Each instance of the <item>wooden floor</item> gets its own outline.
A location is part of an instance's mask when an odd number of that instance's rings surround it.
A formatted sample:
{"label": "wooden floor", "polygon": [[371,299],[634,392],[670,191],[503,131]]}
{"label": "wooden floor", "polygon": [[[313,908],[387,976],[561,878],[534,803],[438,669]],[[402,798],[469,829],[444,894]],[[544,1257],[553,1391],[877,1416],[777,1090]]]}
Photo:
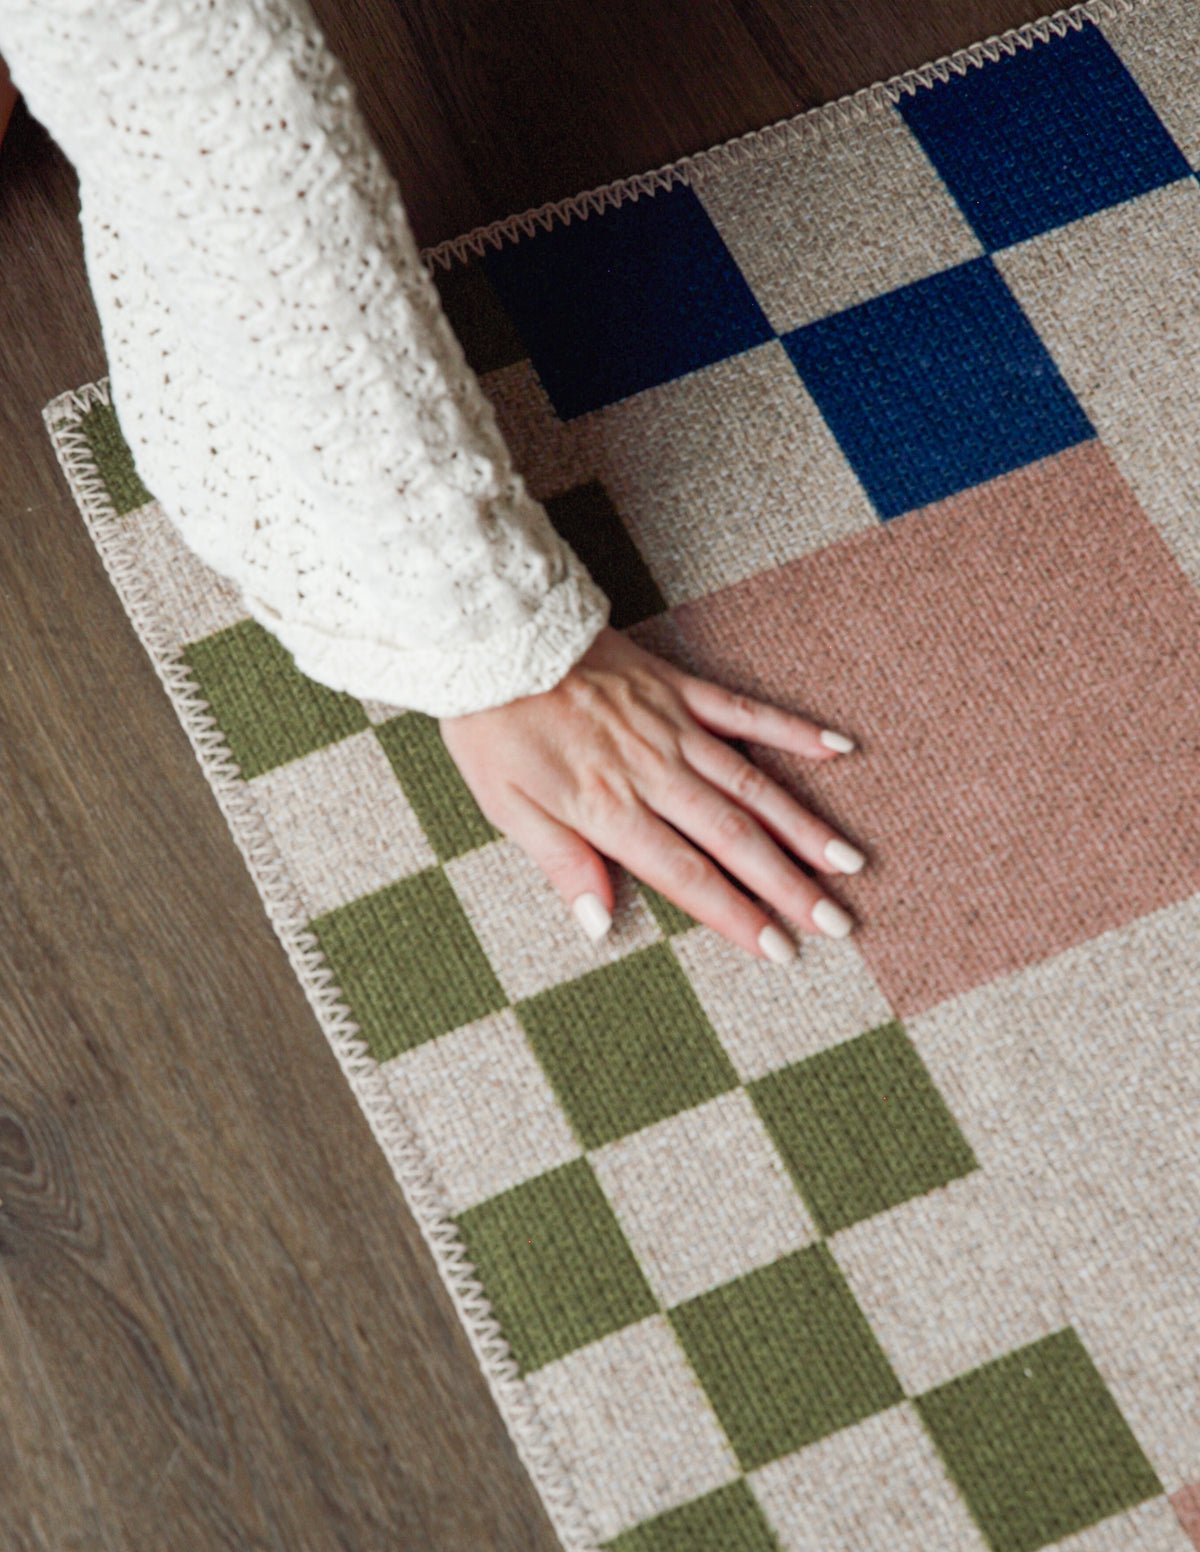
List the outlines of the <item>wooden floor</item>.
{"label": "wooden floor", "polygon": [[[38,414],[46,400],[106,369],[79,248],[75,178],[60,154],[20,105],[0,156],[0,1385],[0,1549],[133,1552],[277,1549],[281,1552],[549,1552],[558,1545],[494,1409],[429,1257],[283,954],[174,713],[118,602],[60,476]],[[350,72],[426,246],[485,221],[693,152],[1032,18],[1048,7],[1034,0],[471,0],[323,0],[315,9]]]}

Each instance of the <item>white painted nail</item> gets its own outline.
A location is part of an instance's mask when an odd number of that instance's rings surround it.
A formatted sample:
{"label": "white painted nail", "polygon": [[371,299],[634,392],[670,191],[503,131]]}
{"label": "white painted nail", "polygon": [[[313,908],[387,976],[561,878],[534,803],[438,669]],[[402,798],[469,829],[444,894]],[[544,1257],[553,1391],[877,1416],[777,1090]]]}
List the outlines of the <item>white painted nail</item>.
{"label": "white painted nail", "polygon": [[798,951],[795,945],[779,928],[772,924],[768,924],[761,931],[757,940],[759,946],[768,959],[775,963],[785,963],[796,957]]}
{"label": "white painted nail", "polygon": [[825,859],[834,867],[844,874],[854,874],[861,870],[866,861],[865,856],[843,840],[835,839],[829,841],[824,850]]}
{"label": "white painted nail", "polygon": [[820,735],[820,742],[825,746],[843,754],[848,754],[856,748],[854,741],[841,733],[831,730],[823,730]]}
{"label": "white painted nail", "polygon": [[587,935],[593,942],[597,942],[605,936],[611,927],[612,919],[610,914],[599,897],[595,893],[585,892],[576,898],[571,907],[573,913]]}
{"label": "white painted nail", "polygon": [[853,927],[853,920],[833,902],[827,899],[821,899],[813,908],[812,915],[814,923],[822,933],[833,938],[842,938],[848,935]]}

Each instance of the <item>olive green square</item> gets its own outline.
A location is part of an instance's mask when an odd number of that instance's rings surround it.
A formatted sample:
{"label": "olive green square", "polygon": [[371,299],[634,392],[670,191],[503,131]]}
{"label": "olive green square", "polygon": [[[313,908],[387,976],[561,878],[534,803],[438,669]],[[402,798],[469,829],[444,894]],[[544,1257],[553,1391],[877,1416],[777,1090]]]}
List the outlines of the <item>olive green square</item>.
{"label": "olive green square", "polygon": [[376,726],[375,732],[424,833],[440,862],[445,862],[501,838],[502,833],[486,819],[448,751],[441,736],[437,719],[421,712],[409,711]]}
{"label": "olive green square", "polygon": [[516,1010],[540,1062],[584,1147],[594,1148],[700,1104],[737,1086],[738,1078],[678,962],[665,943],[657,943],[517,1003]]}
{"label": "olive green square", "polygon": [[545,508],[553,526],[579,558],[611,603],[609,625],[618,631],[666,611],[667,604],[602,482],[594,479],[545,500]]}
{"label": "olive green square", "polygon": [[448,879],[439,867],[431,867],[330,911],[308,924],[330,966],[335,983],[376,1060],[381,1061],[507,1007],[507,999]]}
{"label": "olive green square", "polygon": [[898,1403],[903,1397],[902,1389],[828,1248],[820,1242],[724,1284],[670,1310],[668,1315],[683,1347],[708,1396],[744,1470],[749,1471]]}
{"label": "olive green square", "polygon": [[640,879],[637,886],[663,935],[667,937],[689,930],[698,924],[695,918]]}
{"label": "olive green square", "polygon": [[370,725],[360,702],[350,695],[330,689],[300,674],[288,649],[255,620],[246,620],[185,646],[181,653],[226,741],[242,778],[246,781],[365,729]]}
{"label": "olive green square", "polygon": [[1068,1327],[952,1380],[916,1399],[915,1405],[993,1552],[1033,1552],[1161,1493],[1162,1486],[1075,1331]]}
{"label": "olive green square", "polygon": [[750,1095],[822,1232],[827,1235],[972,1172],[979,1165],[900,1023],[890,1022],[747,1085]]}
{"label": "olive green square", "polygon": [[780,1552],[779,1544],[749,1486],[743,1478],[632,1527],[603,1545],[612,1552]]}
{"label": "olive green square", "polygon": [[436,263],[429,267],[444,311],[473,371],[483,375],[528,358],[529,352],[480,262],[453,262],[448,269]]}
{"label": "olive green square", "polygon": [[508,1190],[462,1213],[456,1220],[466,1248],[523,1374],[659,1311],[655,1299],[587,1160],[577,1159]]}
{"label": "olive green square", "polygon": [[96,463],[97,471],[117,515],[122,516],[145,505],[154,499],[138,475],[132,454],[121,432],[115,409],[109,404],[97,402],[80,416],[78,424]]}

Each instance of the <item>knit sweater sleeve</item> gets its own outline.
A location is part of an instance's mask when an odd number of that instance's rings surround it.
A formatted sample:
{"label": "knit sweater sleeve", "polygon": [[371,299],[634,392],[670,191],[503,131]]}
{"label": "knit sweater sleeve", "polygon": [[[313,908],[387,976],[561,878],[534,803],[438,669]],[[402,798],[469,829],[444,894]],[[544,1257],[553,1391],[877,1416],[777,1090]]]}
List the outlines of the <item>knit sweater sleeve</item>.
{"label": "knit sweater sleeve", "polygon": [[0,0],[0,47],[27,102],[77,168],[86,262],[102,325],[115,407],[141,476],[197,556],[240,587],[247,611],[284,644],[302,673],[337,690],[434,715],[461,715],[552,687],[583,654],[609,618],[609,603],[515,472],[493,414],[463,356],[420,259],[395,186],[367,132],[343,69],[327,50],[305,0]]}

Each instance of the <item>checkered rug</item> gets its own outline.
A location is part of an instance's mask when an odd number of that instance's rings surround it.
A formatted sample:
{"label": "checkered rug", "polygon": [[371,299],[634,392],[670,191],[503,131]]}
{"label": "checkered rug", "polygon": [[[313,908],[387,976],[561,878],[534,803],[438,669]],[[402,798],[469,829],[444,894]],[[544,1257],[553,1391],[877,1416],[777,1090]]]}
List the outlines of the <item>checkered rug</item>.
{"label": "checkered rug", "polygon": [[304,678],[227,583],[191,556],[135,472],[101,383],[59,398],[45,414],[92,537],[193,741],[282,941],[430,1243],[512,1432],[570,1552],[1180,1552],[1200,1545],[1200,221],[1200,14],[1193,0],[1146,0],[1088,8],[642,179],[477,233],[430,254],[447,307],[531,487],[613,601],[613,624],[680,665],[853,733],[861,752],[821,768],[756,748],[755,759],[869,852],[871,866],[837,886],[862,926],[845,942],[807,938],[790,966],[758,963],[622,872],[611,940],[592,948],[538,870],[477,811],[427,715],[340,695]]}

